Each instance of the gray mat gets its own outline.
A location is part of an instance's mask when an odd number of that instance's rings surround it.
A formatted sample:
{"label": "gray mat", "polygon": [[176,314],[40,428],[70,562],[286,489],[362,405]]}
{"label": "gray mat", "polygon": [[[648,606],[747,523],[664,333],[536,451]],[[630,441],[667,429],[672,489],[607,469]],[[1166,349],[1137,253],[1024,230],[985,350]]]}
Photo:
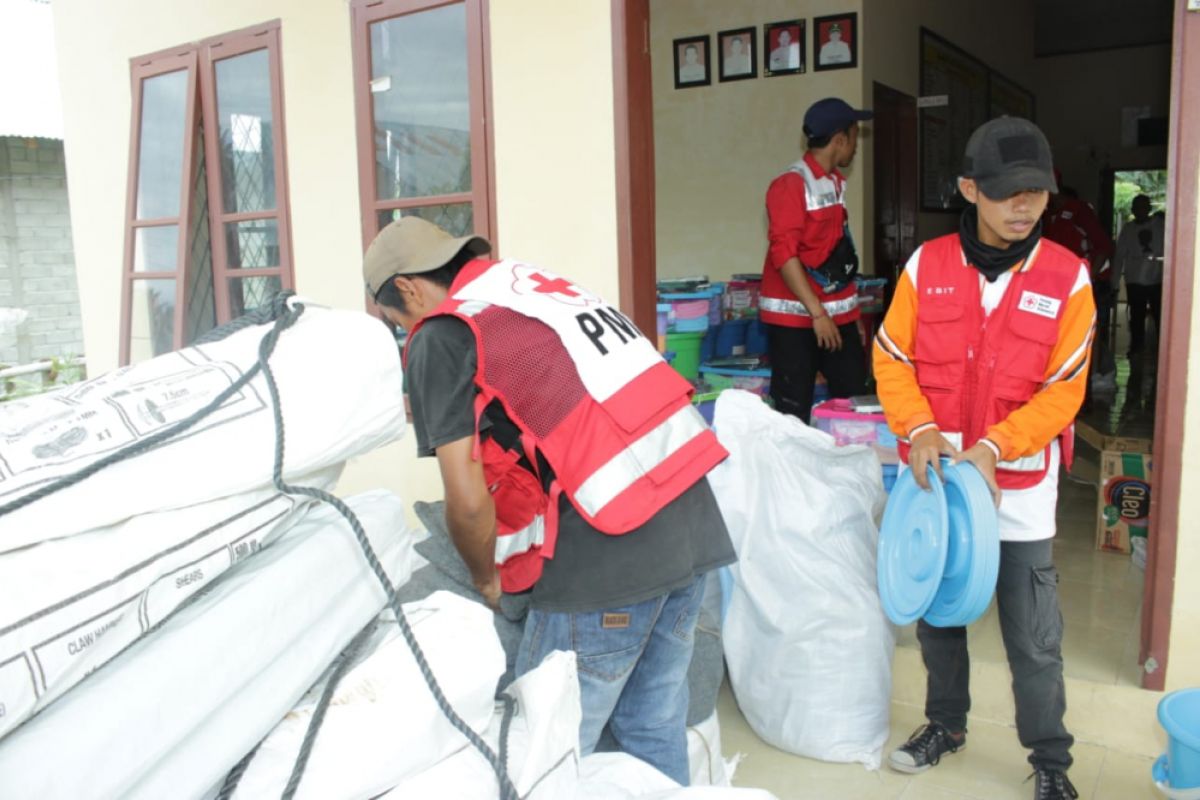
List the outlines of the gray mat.
{"label": "gray mat", "polygon": [[[409,581],[397,590],[401,602],[410,602],[423,599],[436,591],[447,590],[482,603],[482,595],[475,590],[469,571],[454,547],[447,530],[444,518],[444,501],[433,503],[417,502],[414,507],[416,514],[431,536],[415,546],[416,551],[431,563],[413,572]],[[695,649],[688,673],[689,695],[688,725],[697,724],[712,715],[724,673],[723,650],[719,624],[710,610],[713,604],[706,604],[701,610],[695,634]],[[497,691],[504,689],[515,677],[515,660],[524,630],[524,621],[529,605],[528,595],[505,595],[501,598],[501,612],[494,616],[495,627],[506,656],[506,672],[500,681]],[[716,580],[708,582],[708,591],[716,590]]]}

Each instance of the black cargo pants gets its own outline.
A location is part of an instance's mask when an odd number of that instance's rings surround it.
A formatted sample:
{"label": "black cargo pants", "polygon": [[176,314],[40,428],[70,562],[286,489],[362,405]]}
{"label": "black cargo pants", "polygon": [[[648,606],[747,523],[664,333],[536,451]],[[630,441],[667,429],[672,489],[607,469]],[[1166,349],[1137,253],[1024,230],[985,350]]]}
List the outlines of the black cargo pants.
{"label": "black cargo pants", "polygon": [[[1063,624],[1057,593],[1058,574],[1052,562],[1052,539],[1027,542],[1002,542],[996,596],[1002,635],[1013,679],[1017,729],[1021,744],[1032,751],[1028,761],[1035,766],[1066,771],[1073,762],[1069,751],[1074,741],[1063,722],[1066,705],[1061,648]],[[938,628],[919,621],[917,633],[928,675],[925,713],[928,719],[956,732],[965,730],[970,703],[967,640],[965,627]]]}

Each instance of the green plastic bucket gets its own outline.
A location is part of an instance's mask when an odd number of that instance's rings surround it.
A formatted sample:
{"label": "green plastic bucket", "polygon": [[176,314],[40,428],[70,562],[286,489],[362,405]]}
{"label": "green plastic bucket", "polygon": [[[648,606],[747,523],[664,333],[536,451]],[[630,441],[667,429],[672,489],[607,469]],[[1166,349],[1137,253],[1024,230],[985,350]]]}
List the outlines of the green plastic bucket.
{"label": "green plastic bucket", "polygon": [[675,352],[675,357],[671,364],[683,377],[690,381],[695,381],[699,374],[701,343],[705,334],[704,330],[695,332],[686,332],[668,333],[666,339],[666,349]]}

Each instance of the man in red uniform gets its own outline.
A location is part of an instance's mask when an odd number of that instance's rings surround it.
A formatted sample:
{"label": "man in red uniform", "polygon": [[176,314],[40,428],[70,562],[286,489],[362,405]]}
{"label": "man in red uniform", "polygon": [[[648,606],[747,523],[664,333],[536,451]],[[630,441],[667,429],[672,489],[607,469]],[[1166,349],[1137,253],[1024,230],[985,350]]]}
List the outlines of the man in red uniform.
{"label": "man in red uniform", "polygon": [[[1033,122],[1003,116],[979,127],[968,140],[959,187],[967,203],[958,232],[922,243],[901,274],[892,303],[875,339],[874,362],[877,391],[890,427],[900,438],[900,452],[921,488],[929,488],[928,467],[940,473],[940,456],[975,464],[992,489],[997,505],[1000,561],[996,590],[1000,627],[1012,677],[1018,735],[1036,775],[1033,796],[1038,800],[1072,800],[1079,796],[1067,776],[1074,739],[1063,723],[1066,705],[1061,644],[1063,632],[1053,554],[1060,463],[1070,465],[1074,419],[1085,393],[1095,315],[1087,265],[1070,251],[1042,237],[1039,219],[1055,187],[1049,143]],[[965,747],[970,706],[968,636],[966,627],[938,627],[920,619],[916,630],[928,676],[925,709],[928,721],[888,757],[891,767],[906,774],[924,772]]]}
{"label": "man in red uniform", "polygon": [[772,368],[771,395],[776,409],[809,421],[817,370],[825,376],[833,398],[865,393],[866,363],[858,327],[857,274],[858,258],[848,227],[844,198],[845,180],[839,169],[848,167],[856,154],[859,122],[873,118],[872,111],[855,109],[839,98],[827,98],[814,103],[806,112],[803,126],[808,148],[804,156],[771,182],[766,198],[769,244],[764,263],[759,312],[768,334],[768,352]]}
{"label": "man in red uniform", "polygon": [[1059,192],[1050,195],[1049,203],[1043,217],[1043,237],[1061,245],[1089,263],[1094,297],[1098,312],[1098,336],[1102,343],[1105,339],[1116,288],[1112,280],[1113,275],[1110,261],[1115,251],[1114,242],[1105,230],[1092,207],[1062,184],[1061,174],[1056,168],[1055,179],[1060,188]]}

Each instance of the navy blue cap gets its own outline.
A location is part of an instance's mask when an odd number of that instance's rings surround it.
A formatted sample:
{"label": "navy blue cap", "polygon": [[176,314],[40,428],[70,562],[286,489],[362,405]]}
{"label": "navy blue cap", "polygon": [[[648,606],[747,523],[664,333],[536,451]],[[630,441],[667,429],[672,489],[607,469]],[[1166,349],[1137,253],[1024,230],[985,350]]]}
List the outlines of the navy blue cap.
{"label": "navy blue cap", "polygon": [[803,131],[808,138],[823,138],[845,129],[855,122],[873,119],[873,111],[855,109],[840,98],[830,97],[818,101],[812,104],[804,114]]}

